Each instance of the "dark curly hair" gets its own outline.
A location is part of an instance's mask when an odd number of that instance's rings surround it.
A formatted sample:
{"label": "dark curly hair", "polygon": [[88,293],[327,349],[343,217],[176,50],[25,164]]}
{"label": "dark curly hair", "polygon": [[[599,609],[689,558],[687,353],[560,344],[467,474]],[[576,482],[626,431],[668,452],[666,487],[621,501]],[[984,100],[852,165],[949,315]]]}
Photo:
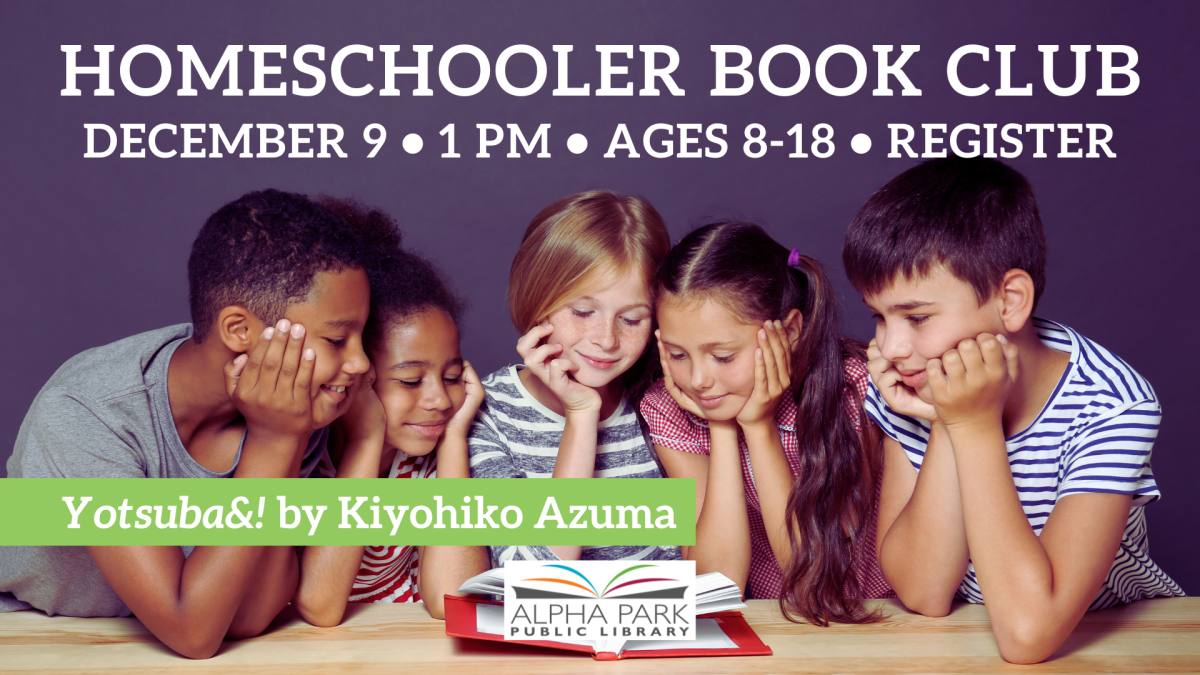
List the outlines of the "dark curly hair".
{"label": "dark curly hair", "polygon": [[360,234],[369,249],[365,267],[371,287],[371,311],[364,333],[364,343],[369,352],[382,344],[390,328],[405,323],[421,312],[433,308],[443,311],[458,324],[466,304],[451,291],[437,268],[428,260],[402,248],[402,236],[394,220],[382,210],[364,206],[353,200],[322,196],[318,202],[342,219]]}
{"label": "dark curly hair", "polygon": [[223,308],[234,305],[244,307],[265,323],[272,324],[281,318],[290,304],[307,297],[319,272],[364,268],[372,250],[357,231],[332,212],[303,195],[270,189],[249,193],[222,207],[209,217],[194,241],[188,263],[189,301],[196,342],[204,342]]}

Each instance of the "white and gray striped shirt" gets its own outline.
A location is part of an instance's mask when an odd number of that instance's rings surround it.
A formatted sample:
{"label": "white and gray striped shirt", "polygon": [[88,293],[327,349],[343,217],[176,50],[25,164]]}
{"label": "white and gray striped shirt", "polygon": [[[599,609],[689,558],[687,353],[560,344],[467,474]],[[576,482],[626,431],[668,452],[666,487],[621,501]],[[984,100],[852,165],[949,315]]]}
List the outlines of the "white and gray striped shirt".
{"label": "white and gray striped shirt", "polygon": [[[1036,421],[1028,428],[1006,439],[1010,467],[1022,506],[1033,531],[1039,536],[1057,501],[1072,494],[1097,493],[1129,494],[1133,500],[1124,535],[1109,574],[1089,610],[1097,610],[1152,597],[1185,595],[1180,587],[1149,558],[1144,506],[1160,497],[1149,463],[1161,416],[1160,405],[1150,384],[1120,358],[1071,329],[1048,320],[1034,319],[1035,330],[1043,343],[1054,349],[1070,353],[1070,363]],[[872,382],[863,407],[887,435],[900,443],[913,466],[920,471],[929,437],[929,422],[892,412]],[[957,593],[960,598],[977,603],[985,602],[972,563]]]}
{"label": "white and gray striped shirt", "polygon": [[[539,403],[521,382],[518,373],[523,366],[507,366],[489,376],[483,382],[486,394],[469,433],[469,448],[471,475],[476,478],[547,478],[552,477],[566,419]],[[599,423],[594,478],[659,478],[663,477],[642,432],[634,407],[623,399],[615,413]],[[675,546],[585,546],[580,557],[584,560],[659,560],[680,558],[680,549]],[[557,556],[546,546],[513,546],[491,546],[493,566],[499,566],[508,560],[557,560]]]}

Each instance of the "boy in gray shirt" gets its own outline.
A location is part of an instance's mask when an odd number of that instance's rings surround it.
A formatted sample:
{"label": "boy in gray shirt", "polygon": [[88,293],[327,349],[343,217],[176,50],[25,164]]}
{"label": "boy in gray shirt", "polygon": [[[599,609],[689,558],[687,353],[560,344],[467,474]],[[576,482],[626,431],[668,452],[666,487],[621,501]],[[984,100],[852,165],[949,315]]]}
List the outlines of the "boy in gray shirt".
{"label": "boy in gray shirt", "polygon": [[[192,323],[151,331],[81,353],[62,366],[37,395],[21,427],[8,466],[9,477],[297,477],[311,475],[324,455],[328,424],[345,412],[369,363],[360,343],[369,308],[369,287],[365,268],[372,242],[324,208],[299,195],[269,190],[249,194],[213,213],[198,235],[188,265]],[[301,562],[292,547],[161,547],[0,547],[0,612],[34,608],[53,614],[80,616],[137,616],[158,638],[180,654],[195,658],[211,657],[224,639],[258,635],[296,593]]]}

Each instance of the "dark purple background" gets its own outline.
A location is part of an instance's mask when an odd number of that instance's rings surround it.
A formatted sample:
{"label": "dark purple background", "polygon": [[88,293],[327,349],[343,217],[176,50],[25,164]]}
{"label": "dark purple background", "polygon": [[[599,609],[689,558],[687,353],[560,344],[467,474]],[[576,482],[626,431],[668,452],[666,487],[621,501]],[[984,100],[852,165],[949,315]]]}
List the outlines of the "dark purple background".
{"label": "dark purple background", "polygon": [[[1038,313],[1076,328],[1126,359],[1155,385],[1166,415],[1152,463],[1165,499],[1148,509],[1155,559],[1189,591],[1200,592],[1200,547],[1196,541],[1200,462],[1185,427],[1200,416],[1197,361],[1187,346],[1198,332],[1192,276],[1198,254],[1195,215],[1198,69],[1193,40],[1200,18],[1195,3],[1011,2],[992,8],[958,2],[891,3],[408,3],[259,3],[207,2],[186,10],[155,3],[8,3],[0,11],[0,52],[3,56],[3,206],[0,351],[8,360],[0,408],[1,465],[31,399],[51,373],[72,354],[137,332],[187,320],[185,264],[191,240],[208,213],[245,192],[266,187],[354,197],[392,212],[404,227],[408,244],[438,261],[473,304],[464,325],[464,352],[485,373],[514,360],[515,337],[504,304],[508,268],[524,227],[541,207],[567,194],[598,187],[644,195],[665,215],[675,239],[715,214],[758,219],[782,242],[822,259],[840,282],[848,330],[864,337],[872,324],[841,272],[840,250],[845,227],[864,198],[913,160],[886,158],[886,123],[1038,123],[1103,122],[1113,127],[1116,159],[1031,159],[1031,148],[1011,163],[1035,184],[1050,245],[1049,284]],[[344,44],[401,44],[400,64],[412,63],[411,44],[431,44],[431,98],[413,98],[414,78],[400,76],[400,98],[345,97],[328,84],[316,98],[231,98],[201,88],[199,97],[179,98],[179,44],[194,44],[209,68],[227,44],[287,44],[286,81],[294,78],[289,55],[306,42],[327,47],[325,67]],[[340,123],[346,130],[348,159],[84,159],[84,123],[222,122],[230,132],[244,122]],[[802,47],[812,63],[829,44],[848,43],[863,52],[871,66],[866,85],[855,95],[839,99],[821,92],[815,79],[795,98],[776,98],[760,89],[738,98],[713,98],[713,44],[743,44],[757,55],[780,42]],[[573,44],[572,83],[599,86],[597,44],[670,44],[682,54],[676,78],[686,97],[556,98],[557,69],[552,44]],[[437,84],[437,59],[450,45],[475,44],[494,61],[504,47],[525,42],[540,49],[550,63],[547,84],[534,96],[515,99],[492,82],[477,97],[455,98]],[[627,123],[636,138],[651,123],[726,123],[731,150],[723,159],[601,159],[616,124]],[[1041,44],[1060,44],[1058,82],[1073,78],[1070,44],[1125,44],[1138,50],[1141,88],[1130,97],[1098,98],[1099,54],[1092,49],[1084,92],[1069,98],[1054,97],[1041,85]],[[1035,83],[1032,98],[960,97],[946,83],[945,62],[955,47],[1015,43],[1014,84]],[[755,121],[780,140],[794,123],[835,125],[837,152],[829,159],[788,160],[789,145],[755,161],[742,156],[742,129]],[[551,124],[551,159],[474,159],[475,123]],[[174,79],[164,94],[144,99],[125,92],[118,77],[121,54],[141,42],[159,45],[173,58]],[[59,97],[65,78],[61,44],[82,44],[81,65],[94,64],[93,44],[112,44],[112,98],[94,98],[95,76],[81,77],[82,98]],[[875,43],[922,45],[905,70],[924,95],[875,97]],[[386,124],[390,138],[378,157],[368,161],[360,130],[371,121]],[[352,56],[346,78],[382,86],[382,54],[372,64]],[[963,80],[998,85],[998,55],[988,63],[966,59]],[[440,128],[455,121],[462,160],[441,159]],[[138,57],[133,74],[144,86],[158,78],[152,57]],[[402,152],[399,141],[409,131],[423,135],[426,149],[414,157]],[[579,157],[565,151],[567,135],[587,134],[591,147]],[[875,146],[863,157],[850,151],[849,138],[867,132]],[[849,58],[838,57],[830,73],[837,84],[850,82]],[[530,81],[528,59],[518,57],[510,74],[518,85]],[[252,54],[241,53],[241,88],[252,87]],[[452,71],[461,83],[474,80],[465,58]],[[636,51],[629,80],[641,89],[641,57]],[[777,82],[795,77],[780,59]]]}

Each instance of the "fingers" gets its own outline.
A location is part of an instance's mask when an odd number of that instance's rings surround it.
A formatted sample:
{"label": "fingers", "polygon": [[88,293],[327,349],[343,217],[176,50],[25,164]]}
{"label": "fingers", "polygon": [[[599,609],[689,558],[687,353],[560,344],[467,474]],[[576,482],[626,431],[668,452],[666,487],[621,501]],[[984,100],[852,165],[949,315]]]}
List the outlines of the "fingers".
{"label": "fingers", "polygon": [[928,382],[935,399],[944,397],[948,388],[947,376],[944,368],[943,359],[932,359],[926,363],[926,373]]}
{"label": "fingers", "polygon": [[518,340],[517,347],[518,353],[528,361],[528,355],[536,349],[541,341],[554,332],[554,327],[547,322],[539,324],[530,330]]}
{"label": "fingers", "polygon": [[[1018,357],[1019,353],[1018,347],[1014,344],[1010,343],[1005,340],[1003,346],[1003,353],[1011,382],[1016,382],[1019,371],[1019,361]],[[997,336],[1002,338],[1005,336]]]}
{"label": "fingers", "polygon": [[784,390],[790,385],[791,365],[791,346],[781,321],[769,322],[768,337],[772,347],[780,382]]}
{"label": "fingers", "polygon": [[[879,348],[877,339],[872,339],[868,346],[867,355],[868,359],[867,368],[870,375],[879,387],[883,388],[882,379],[888,372],[895,372],[895,368],[891,362],[882,356],[881,350]],[[896,374],[896,380],[900,376]]]}
{"label": "fingers", "polygon": [[248,361],[248,356],[245,354],[240,354],[231,362],[225,365],[224,369],[226,386],[228,395],[232,396],[237,387],[242,374]]}
{"label": "fingers", "polygon": [[886,396],[889,391],[901,381],[902,377],[896,368],[887,368],[878,373],[871,371],[876,387]]}
{"label": "fingers", "polygon": [[[659,339],[657,343],[662,369],[665,389],[680,408],[700,417],[704,416],[702,411],[690,397],[678,387],[673,378],[668,362],[669,356],[665,346]],[[655,336],[659,338],[659,333],[656,329]]]}
{"label": "fingers", "polygon": [[469,385],[480,385],[480,379],[477,373],[469,361],[464,361],[463,364],[462,378],[465,383]]}
{"label": "fingers", "polygon": [[244,382],[244,386],[252,388],[256,387],[259,380],[262,368],[268,349],[271,344],[275,331],[274,327],[267,327],[263,332],[260,339],[251,350],[247,358],[247,362],[239,379],[240,382]]}
{"label": "fingers", "polygon": [[267,391],[274,391],[277,387],[279,372],[288,340],[291,323],[285,319],[281,319],[270,332],[270,338],[264,331],[264,339],[269,341],[259,374],[257,385]]}
{"label": "fingers", "polygon": [[668,355],[665,347],[659,338],[659,331],[655,330],[655,334],[660,361],[661,369],[663,373],[665,388],[670,392],[676,388],[671,371],[668,364]]}
{"label": "fingers", "polygon": [[311,401],[312,395],[310,390],[315,366],[315,351],[310,348],[303,351],[301,360],[295,378],[293,393],[294,399],[298,401]]}
{"label": "fingers", "polygon": [[[756,352],[755,370],[756,374],[756,389],[766,395],[768,399],[777,393],[779,377],[777,363],[770,338],[771,328],[758,330],[758,340],[759,348]],[[763,379],[759,380],[760,360],[762,365]]]}
{"label": "fingers", "polygon": [[967,339],[960,342],[955,351],[957,352],[964,372],[977,372],[982,370],[988,365],[985,360],[981,344],[976,339]]}
{"label": "fingers", "polygon": [[947,379],[962,377],[966,371],[962,352],[957,349],[953,349],[945,353],[940,360],[939,366],[944,373]]}
{"label": "fingers", "polygon": [[877,339],[872,338],[868,344],[867,353],[867,357],[868,361],[874,361],[883,357],[878,345]]}
{"label": "fingers", "polygon": [[552,375],[557,375],[561,374],[564,376],[577,370],[580,366],[569,359],[562,358],[564,359],[553,359],[548,364],[551,371]]}
{"label": "fingers", "polygon": [[569,374],[578,369],[578,365],[567,359],[551,359],[547,365],[547,373],[545,377],[546,384],[561,397],[562,393],[569,384],[570,379]]}
{"label": "fingers", "polygon": [[304,326],[294,323],[286,333],[286,346],[281,360],[279,377],[277,386],[282,390],[292,390],[295,386],[295,380],[301,364],[301,354],[304,341],[305,331]]}
{"label": "fingers", "polygon": [[755,354],[755,385],[752,397],[764,402],[769,399],[768,384],[767,363],[769,359],[765,358],[762,348],[757,348]]}
{"label": "fingers", "polygon": [[537,372],[544,372],[548,361],[555,355],[562,351],[562,346],[556,344],[552,345],[548,344],[537,347],[528,353],[525,357],[525,365]]}
{"label": "fingers", "polygon": [[[476,410],[483,400],[485,396],[485,389],[482,385],[481,380],[474,368],[469,362],[464,361],[464,369],[461,377],[465,385],[467,396],[467,401],[473,402],[473,406]],[[470,413],[473,418],[474,411],[472,410]]]}

